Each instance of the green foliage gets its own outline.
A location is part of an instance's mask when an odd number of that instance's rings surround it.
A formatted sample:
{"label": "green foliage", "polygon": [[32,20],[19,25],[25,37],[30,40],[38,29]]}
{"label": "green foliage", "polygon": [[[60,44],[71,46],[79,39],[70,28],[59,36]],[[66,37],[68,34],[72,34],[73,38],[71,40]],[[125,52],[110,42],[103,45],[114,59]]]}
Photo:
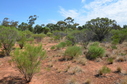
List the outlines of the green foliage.
{"label": "green foliage", "polygon": [[56,46],[53,46],[49,49],[53,49],[51,50],[55,49]]}
{"label": "green foliage", "polygon": [[99,42],[95,42],[90,45],[91,46],[99,46]]}
{"label": "green foliage", "polygon": [[53,35],[54,40],[59,40],[66,36],[67,34],[65,32],[59,31],[55,31],[54,30]]}
{"label": "green foliage", "polygon": [[85,37],[85,33],[81,31],[77,30],[73,30],[75,31],[69,32],[69,33],[66,38],[68,38],[66,39],[72,42],[72,45],[77,44],[75,43],[83,42]]}
{"label": "green foliage", "polygon": [[49,31],[46,35],[50,37],[51,35],[52,37],[52,33],[50,32]]}
{"label": "green foliage", "polygon": [[93,19],[87,22],[85,26],[95,33],[96,34],[96,38],[98,41],[102,41],[109,32],[113,29],[114,25],[116,25],[116,22],[117,21],[106,18],[101,18],[97,17],[99,18]]}
{"label": "green foliage", "polygon": [[111,48],[113,49],[117,49],[117,46],[116,45],[112,45]]}
{"label": "green foliage", "polygon": [[71,41],[73,46],[74,44],[79,43],[83,43],[87,42],[94,41],[94,36],[93,32],[92,32],[89,30],[83,29],[85,30],[80,31],[82,30],[74,30],[70,32],[68,32],[68,34],[66,38],[67,38],[67,40]]}
{"label": "green foliage", "polygon": [[0,40],[1,44],[3,47],[5,51],[5,53],[8,57],[9,56],[12,49],[18,37],[18,31],[14,28],[7,27],[1,26],[0,29]]}
{"label": "green foliage", "polygon": [[65,41],[66,45],[67,46],[72,46],[72,42],[68,40]]}
{"label": "green foliage", "polygon": [[111,72],[111,69],[105,66],[104,66],[99,70],[98,74],[100,75],[104,75]]}
{"label": "green foliage", "polygon": [[26,46],[25,44],[24,50],[16,49],[12,55],[12,58],[14,62],[16,65],[16,66],[20,72],[20,73],[24,75],[26,82],[30,82],[34,74],[39,71],[40,67],[39,66],[41,62],[41,60],[45,58],[45,52],[42,48],[42,45],[36,46],[28,44]]}
{"label": "green foliage", "polygon": [[65,47],[68,46],[72,45],[71,41],[68,41],[68,40],[64,42],[61,42],[57,45],[51,47],[51,49],[60,49]]}
{"label": "green foliage", "polygon": [[65,42],[61,42],[57,45],[56,46],[57,49],[63,48],[67,45],[66,44]]}
{"label": "green foliage", "polygon": [[18,30],[23,31],[28,30],[28,24],[23,22],[18,26]]}
{"label": "green foliage", "polygon": [[112,38],[112,42],[113,44],[117,44],[120,43],[120,44],[124,42],[126,39],[127,41],[127,32],[126,34],[127,30],[125,27],[125,29],[117,30],[113,30],[112,33],[113,34]]}
{"label": "green foliage", "polygon": [[19,37],[17,41],[21,49],[23,48],[26,42],[27,38],[26,37],[26,33],[22,31],[19,31]]}
{"label": "green foliage", "polygon": [[111,58],[107,58],[107,60],[109,64],[113,64],[114,59],[110,57]]}
{"label": "green foliage", "polygon": [[105,52],[105,51],[102,47],[96,46],[99,44],[97,43],[92,44],[94,45],[89,46],[88,51],[86,57],[86,58],[91,60],[95,59],[99,57],[103,57]]}
{"label": "green foliage", "polygon": [[65,59],[67,59],[69,57],[73,59],[75,57],[77,57],[82,54],[82,49],[80,47],[76,46],[71,46],[67,48],[64,53]]}
{"label": "green foliage", "polygon": [[37,41],[35,42],[41,42],[41,41],[46,35],[42,33],[40,34],[33,34],[33,38]]}

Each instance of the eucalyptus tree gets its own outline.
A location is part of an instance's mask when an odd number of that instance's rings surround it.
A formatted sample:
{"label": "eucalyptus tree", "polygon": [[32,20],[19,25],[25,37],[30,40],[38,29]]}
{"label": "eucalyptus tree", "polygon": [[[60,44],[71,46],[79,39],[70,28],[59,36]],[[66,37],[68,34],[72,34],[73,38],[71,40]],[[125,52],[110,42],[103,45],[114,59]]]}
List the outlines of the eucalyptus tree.
{"label": "eucalyptus tree", "polygon": [[90,20],[91,21],[87,21],[85,26],[89,29],[94,32],[98,41],[102,41],[106,35],[110,33],[110,32],[113,28],[116,23],[116,22],[117,21],[106,18],[99,18],[98,16],[98,18]]}
{"label": "eucalyptus tree", "polygon": [[74,19],[70,18],[72,17],[68,17],[64,20],[67,24],[67,27],[70,28],[72,28],[72,26],[74,23]]}
{"label": "eucalyptus tree", "polygon": [[31,16],[33,15],[29,16],[28,20],[29,28],[30,31],[33,32],[33,26],[32,28],[33,24],[35,24],[36,19],[37,21],[38,16],[36,15]]}
{"label": "eucalyptus tree", "polygon": [[64,21],[58,21],[57,24],[60,28],[59,30],[60,30],[64,31],[66,28],[67,23]]}
{"label": "eucalyptus tree", "polygon": [[19,31],[20,30],[23,31],[28,30],[28,24],[23,22],[18,26]]}
{"label": "eucalyptus tree", "polygon": [[43,27],[42,26],[37,24],[34,28],[34,31],[32,31],[36,34],[42,33],[43,31],[42,32],[43,28],[42,30]]}
{"label": "eucalyptus tree", "polygon": [[9,22],[9,18],[4,18],[1,25],[7,27],[13,27],[17,28],[18,24],[18,21],[12,21],[14,20],[10,21]]}

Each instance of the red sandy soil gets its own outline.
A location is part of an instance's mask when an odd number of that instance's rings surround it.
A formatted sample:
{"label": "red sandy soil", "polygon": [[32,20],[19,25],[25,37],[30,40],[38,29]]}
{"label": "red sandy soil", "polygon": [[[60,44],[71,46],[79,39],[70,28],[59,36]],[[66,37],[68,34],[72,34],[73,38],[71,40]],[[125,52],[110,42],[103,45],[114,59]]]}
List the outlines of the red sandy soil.
{"label": "red sandy soil", "polygon": [[[126,72],[127,68],[127,61],[121,62],[115,62],[112,64],[108,64],[104,61],[97,62],[95,61],[89,61],[88,59],[86,65],[82,65],[72,61],[73,60],[67,61],[60,61],[58,60],[62,58],[62,52],[63,54],[64,50],[52,50],[50,49],[52,46],[57,44],[57,42],[50,42],[50,40],[49,39],[45,39],[42,41],[44,49],[47,51],[47,57],[46,59],[42,61],[41,66],[41,70],[38,74],[37,72],[32,79],[32,81],[28,84],[85,84],[85,83],[88,79],[91,83],[89,84],[116,84],[121,80],[119,79],[123,78],[127,76],[122,74],[117,73],[113,73],[116,71],[117,67],[121,67],[122,71],[122,72]],[[24,80],[22,74],[20,74],[16,67],[15,67],[13,63],[10,63],[11,57],[1,57],[0,60],[0,84],[26,84],[22,81]],[[105,75],[107,76],[98,77],[96,76],[98,72],[99,69],[104,65],[110,68],[111,70],[111,72],[107,74]],[[81,71],[76,73],[77,74],[72,74],[68,72],[66,72],[67,67],[76,67],[76,66],[80,67]],[[70,81],[74,81],[76,83],[69,83]]]}

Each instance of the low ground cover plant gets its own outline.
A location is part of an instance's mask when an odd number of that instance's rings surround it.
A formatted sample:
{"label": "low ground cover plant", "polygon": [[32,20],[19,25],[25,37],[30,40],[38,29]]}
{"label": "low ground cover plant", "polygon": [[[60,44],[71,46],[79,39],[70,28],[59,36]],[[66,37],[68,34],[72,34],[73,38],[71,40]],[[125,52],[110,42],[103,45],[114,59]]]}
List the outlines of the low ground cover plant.
{"label": "low ground cover plant", "polygon": [[97,46],[100,44],[96,43],[94,43],[88,47],[88,51],[86,57],[86,58],[91,60],[95,59],[99,57],[103,57],[105,52],[104,48]]}
{"label": "low ground cover plant", "polygon": [[82,50],[81,47],[77,46],[72,46],[68,47],[65,51],[64,54],[65,59],[68,60],[68,58],[74,59],[73,58],[77,57],[82,54]]}

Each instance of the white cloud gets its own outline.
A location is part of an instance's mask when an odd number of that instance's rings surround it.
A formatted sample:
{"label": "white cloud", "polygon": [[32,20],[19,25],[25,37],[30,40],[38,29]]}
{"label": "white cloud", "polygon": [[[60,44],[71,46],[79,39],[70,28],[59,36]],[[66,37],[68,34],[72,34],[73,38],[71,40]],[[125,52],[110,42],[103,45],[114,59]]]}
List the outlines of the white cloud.
{"label": "white cloud", "polygon": [[62,15],[62,16],[66,17],[70,17],[70,15],[73,19],[74,18],[78,17],[79,13],[78,14],[77,10],[65,10],[64,8],[60,7],[60,11],[59,11]]}
{"label": "white cloud", "polygon": [[83,3],[87,0],[82,0],[81,2]]}
{"label": "white cloud", "polygon": [[[60,12],[62,16],[67,17],[69,16],[75,19],[75,21],[82,25],[86,23],[85,22],[95,18],[98,17],[107,17],[111,19],[116,20],[118,24],[122,25],[121,26],[125,24],[127,24],[127,4],[126,0],[95,0],[89,3],[90,4],[86,4],[79,10],[65,10],[64,8],[60,7]],[[81,0],[83,1],[85,0]]]}

